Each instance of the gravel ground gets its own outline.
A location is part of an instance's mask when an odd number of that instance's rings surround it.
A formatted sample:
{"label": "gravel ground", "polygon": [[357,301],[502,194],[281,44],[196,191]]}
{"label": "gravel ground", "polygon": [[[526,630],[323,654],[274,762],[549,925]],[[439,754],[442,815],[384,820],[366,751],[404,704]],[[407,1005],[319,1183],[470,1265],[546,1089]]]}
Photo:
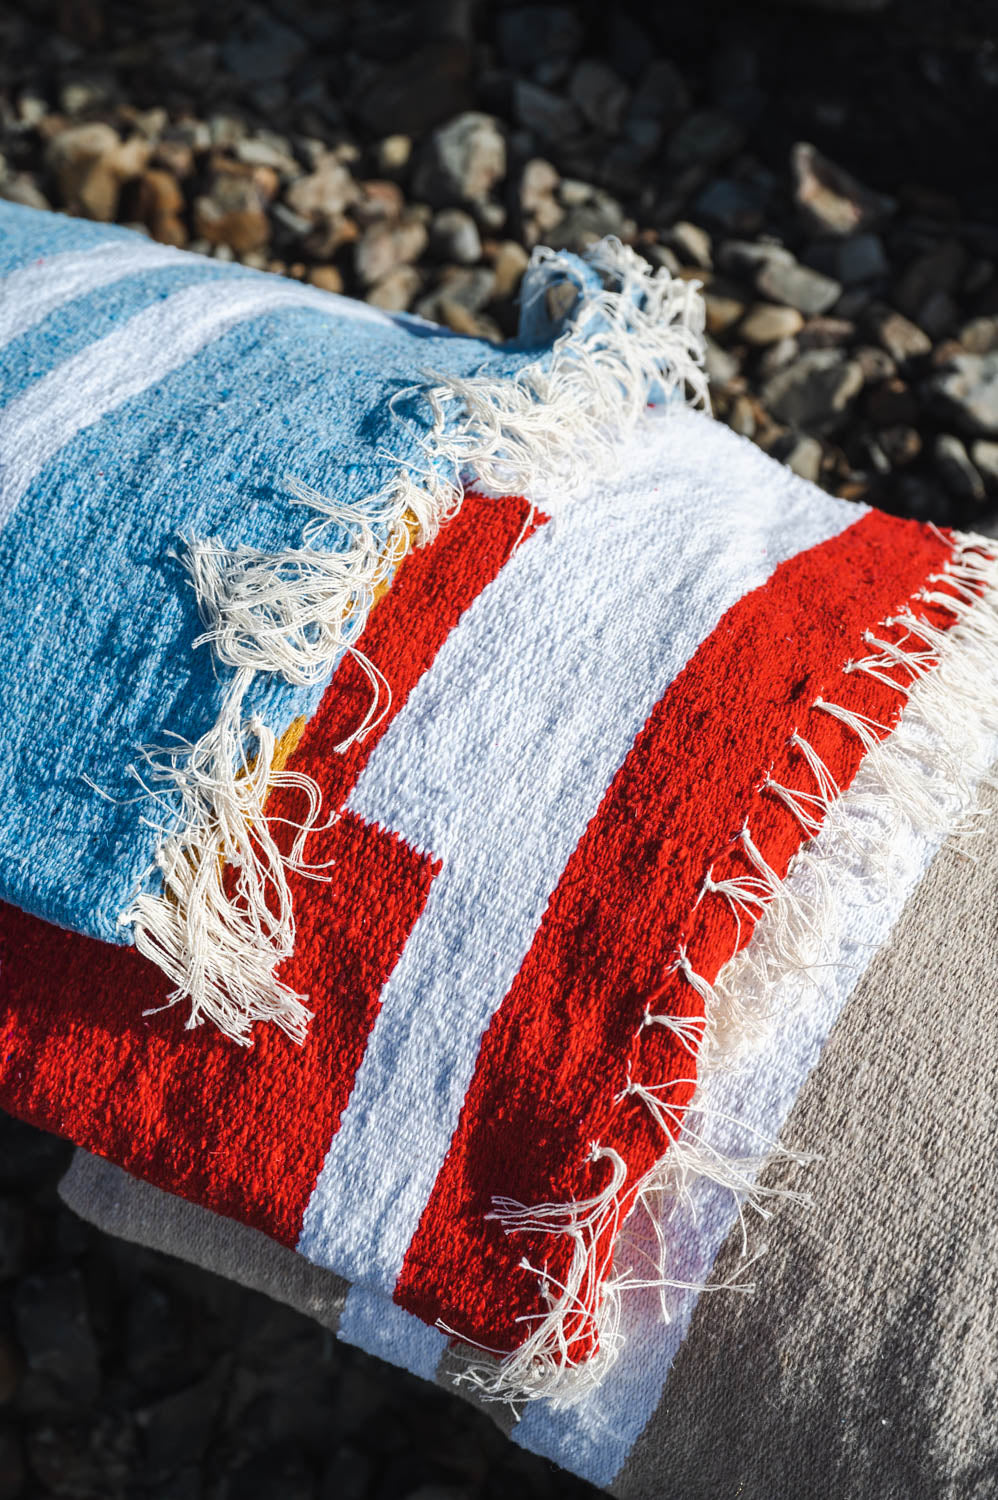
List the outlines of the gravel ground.
{"label": "gravel ground", "polygon": [[[998,116],[998,27],[989,1],[850,0],[762,5],[705,0],[693,7],[484,5],[471,1],[308,5],[298,0],[261,4],[64,0],[0,10],[0,197],[136,226],[159,240],[272,271],[498,339],[514,331],[518,282],[534,243],[578,249],[607,232],[634,244],[650,261],[705,284],[715,410],[721,419],[833,493],[933,521],[998,530],[998,231],[989,122]],[[61,1209],[53,1191],[68,1149],[22,1125],[0,1121],[0,1496],[160,1497],[164,1500],[453,1500],[594,1493],[508,1444],[477,1411],[341,1345],[299,1316],[168,1259],[105,1239]]]}

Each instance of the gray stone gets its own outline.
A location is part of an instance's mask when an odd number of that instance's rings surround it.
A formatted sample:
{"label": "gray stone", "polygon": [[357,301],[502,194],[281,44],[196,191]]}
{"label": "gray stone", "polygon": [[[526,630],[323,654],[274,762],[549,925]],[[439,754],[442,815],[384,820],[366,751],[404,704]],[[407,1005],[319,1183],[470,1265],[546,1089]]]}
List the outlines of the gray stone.
{"label": "gray stone", "polygon": [[864,233],[820,241],[809,246],[803,258],[806,264],[828,275],[845,286],[852,286],[887,276],[890,268],[882,240],[875,233]]}
{"label": "gray stone", "polygon": [[248,10],[244,24],[222,44],[221,55],[224,66],[244,83],[262,83],[284,78],[305,56],[308,43],[303,35],[269,15],[261,8],[253,7]]}
{"label": "gray stone", "polygon": [[482,258],[482,246],[478,228],[471,216],[460,208],[441,209],[434,217],[430,227],[430,248],[439,259],[464,265],[473,264]]}
{"label": "gray stone", "polygon": [[819,479],[824,450],[818,439],[806,434],[793,434],[780,455],[781,462],[801,478],[813,482]]}
{"label": "gray stone", "polygon": [[358,199],[360,190],[346,165],[331,151],[321,158],[313,173],[301,176],[289,186],[285,194],[285,201],[294,212],[314,222],[329,222],[337,218]]}
{"label": "gray stone", "polygon": [[945,368],[928,381],[928,392],[936,409],[945,416],[951,417],[961,431],[971,435],[998,436],[998,352],[980,355],[967,353],[953,357]]}
{"label": "gray stone", "polygon": [[692,165],[715,166],[737,153],[745,142],[745,132],[741,125],[719,111],[705,110],[688,115],[677,128],[669,140],[667,154],[670,163],[679,168]]}
{"label": "gray stone", "polygon": [[730,293],[713,282],[704,294],[707,332],[715,335],[722,334],[738,322],[744,315],[746,309],[744,300]]}
{"label": "gray stone", "polygon": [[998,349],[998,316],[992,315],[975,318],[964,324],[960,330],[958,336],[960,342],[968,352],[978,354],[990,353]]}
{"label": "gray stone", "polygon": [[756,303],[749,311],[739,326],[737,335],[753,345],[764,346],[773,344],[785,338],[791,338],[798,334],[805,323],[801,313],[794,308],[765,303]]}
{"label": "gray stone", "polygon": [[638,122],[654,122],[660,129],[679,121],[690,108],[691,96],[688,86],[675,65],[666,58],[657,58],[649,62],[640,76],[628,109],[628,127]]}
{"label": "gray stone", "polygon": [[477,112],[466,112],[434,131],[421,151],[413,178],[412,189],[414,196],[437,206],[484,202],[505,175],[507,158],[505,137],[495,117]]}
{"label": "gray stone", "polygon": [[955,435],[942,433],[937,435],[933,447],[933,463],[937,474],[948,492],[957,500],[983,503],[986,494],[984,480],[972,461],[963,442]]}
{"label": "gray stone", "polygon": [[765,379],[790,365],[797,357],[800,351],[797,340],[791,336],[781,340],[765,349],[760,356],[757,367],[760,378]]}
{"label": "gray stone", "polygon": [[15,1330],[26,1360],[26,1374],[21,1396],[26,1405],[36,1411],[65,1410],[95,1399],[100,1385],[98,1350],[91,1325],[82,1278],[78,1271],[40,1274],[18,1282],[12,1300]]}
{"label": "gray stone", "polygon": [[398,265],[411,263],[419,259],[427,247],[429,237],[425,224],[411,215],[397,224],[377,223],[368,228],[354,248],[354,264],[358,277],[365,286],[374,286]]}
{"label": "gray stone", "polygon": [[700,191],[694,201],[694,209],[698,216],[730,232],[748,233],[760,227],[764,218],[767,196],[765,190],[755,183],[723,178],[713,180]]}
{"label": "gray stone", "polygon": [[734,356],[724,349],[708,334],[705,338],[705,351],[704,368],[711,386],[723,386],[736,377],[739,372],[739,365]]}
{"label": "gray stone", "polygon": [[548,242],[552,248],[580,251],[596,240],[608,235],[620,234],[624,226],[624,217],[620,204],[609,195],[598,190],[593,190],[588,201],[568,210],[557,226],[548,236]]}
{"label": "gray stone", "polygon": [[922,440],[917,428],[901,424],[880,429],[877,435],[877,442],[888,463],[894,468],[901,468],[911,463],[922,452]]}
{"label": "gray stone", "polygon": [[794,362],[768,379],[761,393],[763,403],[779,421],[820,434],[830,433],[840,426],[851,402],[863,387],[863,376],[860,366],[835,349],[818,349],[802,352]]}
{"label": "gray stone", "polygon": [[818,316],[808,320],[802,329],[799,338],[801,349],[837,347],[851,343],[855,334],[855,326],[850,320],[831,316]]}
{"label": "gray stone", "polygon": [[496,33],[501,57],[513,70],[528,69],[553,57],[570,57],[578,51],[583,37],[581,20],[571,6],[525,5],[501,11],[496,19]]}
{"label": "gray stone", "polygon": [[953,294],[957,290],[967,263],[967,254],[957,239],[945,240],[932,250],[909,263],[897,284],[892,299],[902,312],[921,323],[923,308],[932,294],[939,292]]}
{"label": "gray stone", "polygon": [[933,339],[939,339],[954,330],[959,319],[959,309],[954,299],[947,292],[937,291],[930,294],[922,305],[919,317],[920,324]]}
{"label": "gray stone", "polygon": [[975,467],[980,474],[988,490],[992,492],[998,492],[998,442],[979,439],[971,445],[970,456]]}
{"label": "gray stone", "polygon": [[839,283],[817,271],[792,261],[769,259],[757,271],[755,282],[756,290],[770,301],[795,308],[808,317],[825,312],[837,301],[842,289]]}
{"label": "gray stone", "polygon": [[805,227],[812,233],[837,236],[850,236],[882,221],[896,211],[895,199],[868,189],[849,173],[832,162],[809,143],[797,142],[790,151],[795,203]]}
{"label": "gray stone", "polygon": [[852,356],[861,366],[867,386],[889,379],[897,374],[897,367],[894,361],[886,351],[871,345],[861,345],[853,349]]}
{"label": "gray stone", "polygon": [[681,220],[674,224],[668,232],[667,241],[677,253],[682,263],[707,269],[712,267],[712,249],[710,236],[705,230],[690,222]]}
{"label": "gray stone", "polygon": [[582,128],[581,116],[572,102],[564,97],[527,80],[517,79],[513,89],[513,112],[517,123],[535,134],[541,142],[556,144],[562,143],[578,135]]}
{"label": "gray stone", "polygon": [[865,317],[866,325],[884,349],[899,366],[910,360],[919,358],[931,352],[931,341],[922,329],[901,314],[881,304],[873,304],[867,310]]}
{"label": "gray stone", "polygon": [[721,269],[733,275],[753,281],[758,273],[765,265],[773,263],[789,266],[796,265],[793,255],[784,246],[766,241],[753,241],[734,239],[724,241],[715,252],[715,261]]}
{"label": "gray stone", "polygon": [[611,67],[599,60],[583,59],[574,67],[569,88],[570,97],[586,121],[603,135],[614,136],[619,133],[629,98],[629,89]]}
{"label": "gray stone", "polygon": [[388,272],[367,294],[365,301],[386,311],[403,311],[409,308],[415,298],[422,289],[423,277],[420,271],[413,265],[401,265]]}

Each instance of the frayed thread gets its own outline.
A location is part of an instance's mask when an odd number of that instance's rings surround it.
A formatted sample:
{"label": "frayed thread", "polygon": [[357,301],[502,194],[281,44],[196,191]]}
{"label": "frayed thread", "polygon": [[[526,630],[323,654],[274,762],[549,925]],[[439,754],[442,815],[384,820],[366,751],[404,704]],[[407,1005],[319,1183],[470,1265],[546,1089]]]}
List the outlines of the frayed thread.
{"label": "frayed thread", "polygon": [[[187,539],[185,563],[205,627],[200,639],[235,674],[216,722],[201,739],[144,755],[160,803],[172,806],[174,816],[155,857],[162,890],[140,893],[121,917],[140,951],[159,965],[175,985],[167,1004],[189,1004],[189,1026],[210,1020],[235,1041],[249,1044],[255,1021],[272,1020],[301,1042],[309,1016],[304,999],[279,980],[275,971],[294,949],[294,921],[289,876],[303,867],[302,849],[317,817],[319,790],[311,778],[298,778],[310,804],[291,855],[285,857],[268,829],[264,806],[269,788],[288,781],[271,774],[273,735],[244,711],[256,674],[268,674],[300,688],[326,681],[344,651],[352,651],[371,677],[375,703],[347,745],[371,731],[386,686],[354,646],[375,598],[411,545],[425,545],[460,507],[466,484],[529,497],[543,484],[569,494],[612,468],[617,454],[652,398],[687,392],[692,402],[708,407],[703,341],[704,309],[698,286],[650,269],[630,248],[608,238],[583,256],[600,286],[579,285],[579,262],[544,249],[535,250],[524,281],[523,299],[529,304],[555,287],[579,286],[566,326],[548,350],[510,377],[439,378],[403,394],[425,398],[431,417],[417,464],[401,461],[384,490],[353,505],[331,500],[295,482],[292,500],[313,510],[300,546],[273,554],[246,546],[230,548],[217,539]],[[321,545],[333,531],[349,539],[338,551],[325,551]]]}
{"label": "frayed thread", "polygon": [[[733,1193],[747,1252],[746,1208],[766,1220],[771,1197],[806,1204],[803,1194],[758,1183],[759,1172],[774,1157],[801,1166],[814,1159],[763,1138],[747,1121],[723,1119],[754,1139],[758,1150],[738,1157],[713,1146],[704,1128],[719,1117],[704,1100],[713,1074],[739,1065],[780,1019],[782,994],[790,977],[817,978],[830,957],[825,947],[837,900],[837,878],[850,857],[886,874],[891,847],[903,828],[937,836],[974,832],[976,788],[988,769],[978,762],[984,747],[998,732],[998,561],[987,538],[957,536],[952,557],[919,597],[956,617],[946,630],[908,609],[882,624],[903,631],[900,644],[867,631],[870,655],[846,665],[843,673],[864,672],[899,692],[904,734],[820,696],[812,706],[854,732],[863,748],[863,791],[844,795],[808,741],[794,736],[812,784],[794,789],[763,782],[759,795],[779,795],[801,823],[806,840],[782,879],[768,864],[745,825],[740,841],[753,873],[717,882],[709,871],[697,902],[713,897],[726,901],[739,926],[744,918],[756,923],[751,942],[737,950],[712,984],[694,971],[683,948],[673,964],[704,1004],[703,1020],[656,1015],[647,1007],[639,1033],[652,1024],[669,1026],[696,1062],[696,1077],[652,1085],[628,1077],[617,1098],[632,1097],[643,1105],[664,1137],[665,1153],[637,1185],[628,1187],[626,1162],[607,1148],[593,1147],[589,1158],[612,1157],[614,1172],[599,1198],[532,1208],[498,1199],[495,1211],[505,1230],[565,1235],[573,1242],[570,1268],[556,1295],[550,1272],[520,1265],[536,1275],[549,1310],[537,1316],[527,1342],[511,1354],[469,1359],[455,1380],[472,1385],[484,1398],[518,1405],[543,1396],[555,1409],[573,1405],[597,1388],[622,1351],[621,1298],[638,1289],[658,1291],[663,1319],[670,1320],[670,1293],[752,1289],[743,1279],[692,1285],[670,1277],[667,1218],[701,1178]],[[627,1257],[633,1209],[643,1210],[654,1233],[657,1256],[644,1276],[615,1268]],[[838,832],[844,854],[831,857],[809,847],[820,829]],[[670,1103],[669,1090],[683,1084],[696,1086],[686,1106]]]}

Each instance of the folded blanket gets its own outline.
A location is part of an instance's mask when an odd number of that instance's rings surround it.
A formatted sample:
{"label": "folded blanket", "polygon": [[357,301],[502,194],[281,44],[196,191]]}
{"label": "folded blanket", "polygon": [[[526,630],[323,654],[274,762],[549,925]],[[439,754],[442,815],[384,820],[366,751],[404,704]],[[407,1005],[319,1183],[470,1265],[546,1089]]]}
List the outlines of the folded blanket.
{"label": "folded blanket", "polygon": [[[95,344],[89,255],[112,267],[139,250],[119,239],[77,251],[57,243],[7,278],[33,276],[36,319],[10,339],[19,383],[0,419],[0,462],[27,478],[3,543],[31,621],[11,615],[10,738],[0,780],[10,858],[1,928],[5,1014],[0,1103],[182,1197],[257,1229],[339,1276],[437,1364],[450,1339],[465,1352],[455,1377],[522,1412],[523,1439],[609,1484],[643,1426],[686,1319],[733,1224],[781,1191],[759,1175],[847,999],[864,979],[939,844],[969,817],[998,745],[998,567],[990,545],[835,501],[675,397],[699,380],[696,297],[612,244],[576,259],[538,257],[521,344],[497,351],[405,322],[368,326],[313,305],[248,317],[192,349],[172,311],[188,291],[140,291]],[[298,292],[239,272],[235,283],[199,289],[203,314]],[[173,730],[183,737],[147,760],[137,800],[121,801],[135,744]],[[313,519],[303,532],[277,476],[306,462]],[[334,387],[327,374],[334,338],[345,352]],[[181,533],[187,572],[168,564]],[[302,435],[295,421],[325,391]],[[97,384],[80,408],[81,370]],[[55,577],[57,609],[36,583]],[[41,447],[43,400],[55,415]]]}

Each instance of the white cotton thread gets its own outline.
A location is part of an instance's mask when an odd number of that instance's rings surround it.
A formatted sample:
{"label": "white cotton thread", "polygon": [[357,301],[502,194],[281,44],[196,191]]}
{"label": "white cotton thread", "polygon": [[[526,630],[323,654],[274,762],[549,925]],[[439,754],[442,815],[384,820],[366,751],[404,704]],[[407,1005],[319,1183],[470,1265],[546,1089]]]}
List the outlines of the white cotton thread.
{"label": "white cotton thread", "polygon": [[[545,354],[507,379],[435,377],[404,395],[420,395],[429,406],[430,428],[419,440],[421,458],[399,466],[383,491],[356,504],[339,503],[294,480],[291,498],[314,511],[299,546],[272,554],[249,546],[226,547],[216,538],[187,538],[184,561],[205,627],[199,639],[235,674],[218,719],[200,740],[157,757],[151,771],[161,798],[176,809],[155,856],[163,890],[139,894],[118,920],[131,928],[137,948],[161,966],[175,986],[168,1003],[190,1005],[189,1025],[210,1019],[235,1041],[249,1042],[256,1020],[273,1020],[300,1042],[309,1021],[303,998],[276,979],[276,968],[294,949],[294,919],[288,877],[296,862],[283,858],[265,826],[274,738],[257,721],[239,716],[257,673],[300,687],[325,682],[344,651],[351,651],[372,680],[376,698],[366,718],[340,750],[373,729],[387,684],[354,647],[375,597],[408,549],[429,542],[461,505],[466,485],[529,496],[542,483],[572,494],[595,475],[612,472],[617,453],[640,421],[652,392],[687,394],[691,402],[709,408],[703,337],[705,312],[698,285],[650,268],[633,250],[610,238],[590,248],[582,257],[600,279],[600,288],[579,290],[570,321]],[[571,259],[542,248],[535,250],[523,284],[529,298],[579,275]],[[238,870],[236,900],[224,891],[219,861]],[[345,550],[324,552],[320,544],[333,528],[347,535]],[[247,743],[256,746],[253,774],[247,774]]]}

